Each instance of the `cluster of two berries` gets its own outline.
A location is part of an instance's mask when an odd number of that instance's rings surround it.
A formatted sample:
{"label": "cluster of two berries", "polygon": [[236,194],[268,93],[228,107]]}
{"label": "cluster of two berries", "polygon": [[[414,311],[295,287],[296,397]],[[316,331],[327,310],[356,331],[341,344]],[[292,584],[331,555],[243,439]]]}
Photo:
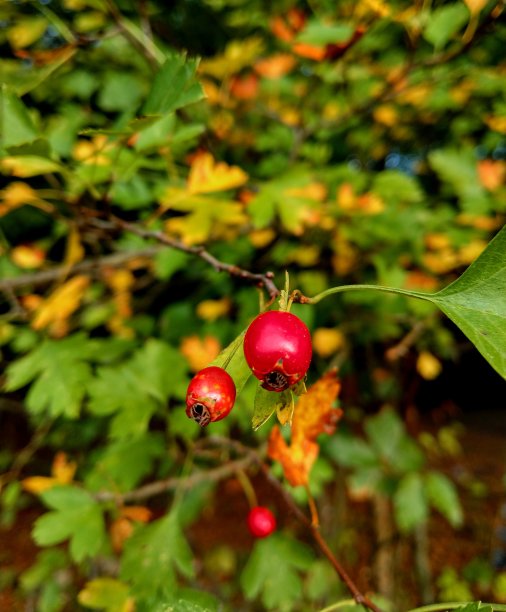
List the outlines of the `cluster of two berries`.
{"label": "cluster of two berries", "polygon": [[[303,379],[309,367],[312,354],[311,338],[308,328],[297,316],[285,311],[268,311],[257,316],[247,329],[244,340],[244,353],[246,361],[254,376],[260,380],[263,388],[275,392],[281,392],[296,384]],[[235,402],[236,390],[233,380],[225,370],[216,366],[210,366],[198,372],[189,384],[186,399],[186,414],[200,425],[205,426],[212,422],[225,418],[230,412]]]}

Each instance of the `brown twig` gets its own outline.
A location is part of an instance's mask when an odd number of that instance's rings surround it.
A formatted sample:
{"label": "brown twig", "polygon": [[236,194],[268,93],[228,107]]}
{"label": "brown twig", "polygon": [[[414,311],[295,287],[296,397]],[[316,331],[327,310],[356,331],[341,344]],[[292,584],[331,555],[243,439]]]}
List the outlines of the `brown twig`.
{"label": "brown twig", "polygon": [[281,293],[273,281],[274,275],[272,272],[260,273],[253,273],[235,265],[224,262],[218,259],[210,253],[202,246],[190,246],[175,238],[171,237],[160,231],[150,230],[144,228],[138,225],[123,220],[112,215],[108,220],[91,219],[90,223],[103,229],[119,229],[124,230],[146,239],[151,239],[177,250],[197,256],[210,265],[217,271],[222,272],[226,272],[232,276],[240,278],[254,283],[258,286],[265,288],[272,302]]}
{"label": "brown twig", "polygon": [[67,265],[61,265],[47,270],[43,270],[27,274],[17,277],[5,279],[0,281],[0,290],[5,292],[20,289],[24,287],[45,285],[58,280],[64,276],[70,274],[89,272],[105,266],[112,267],[120,266],[130,260],[140,257],[151,257],[160,252],[161,247],[157,246],[153,246],[133,251],[127,251],[115,253],[98,258],[85,260],[69,268]]}
{"label": "brown twig", "polygon": [[147,484],[132,491],[120,494],[110,491],[103,491],[96,494],[95,499],[100,502],[114,501],[119,504],[130,502],[136,502],[148,499],[175,489],[182,490],[188,490],[204,482],[216,482],[222,480],[231,476],[239,471],[251,466],[258,459],[250,454],[237,460],[228,462],[213,469],[195,473],[185,478],[177,477],[173,477]]}

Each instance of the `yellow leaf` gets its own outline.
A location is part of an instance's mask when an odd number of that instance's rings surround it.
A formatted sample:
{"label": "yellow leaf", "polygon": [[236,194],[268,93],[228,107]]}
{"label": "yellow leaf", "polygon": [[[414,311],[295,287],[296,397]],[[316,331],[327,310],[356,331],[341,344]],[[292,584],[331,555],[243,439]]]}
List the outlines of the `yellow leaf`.
{"label": "yellow leaf", "polygon": [[327,187],[322,183],[314,182],[301,187],[290,188],[284,191],[284,195],[291,197],[296,197],[306,199],[317,202],[323,202],[327,196]]}
{"label": "yellow leaf", "polygon": [[206,74],[212,76],[220,80],[223,80],[239,72],[244,68],[250,67],[261,53],[263,48],[264,42],[259,38],[253,37],[245,40],[235,40],[229,43],[223,53],[212,58],[202,60],[199,65],[199,73]]}
{"label": "yellow leaf", "polygon": [[486,241],[480,239],[476,239],[461,247],[458,252],[458,257],[461,264],[466,265],[470,264],[483,252],[487,245]]}
{"label": "yellow leaf", "polygon": [[312,338],[313,349],[319,356],[326,358],[334,354],[345,346],[345,338],[341,331],[335,328],[317,328],[314,332]]}
{"label": "yellow leaf", "polygon": [[199,317],[207,321],[214,321],[219,318],[225,316],[230,310],[231,306],[231,302],[229,298],[226,297],[219,300],[204,300],[197,305],[196,312]]}
{"label": "yellow leaf", "polygon": [[7,186],[3,191],[0,191],[0,216],[16,208],[26,205],[31,205],[39,208],[47,212],[51,212],[54,209],[52,205],[38,197],[37,192],[34,190],[27,184],[23,182],[16,181]]}
{"label": "yellow leaf", "polygon": [[464,0],[465,3],[473,15],[478,13],[486,6],[487,2],[487,0]]}
{"label": "yellow leaf", "polygon": [[441,373],[442,369],[442,365],[440,361],[431,353],[427,351],[422,351],[419,355],[417,360],[416,367],[418,372],[424,379],[428,380],[432,380],[436,378]]}
{"label": "yellow leaf", "polygon": [[485,121],[489,127],[493,130],[498,132],[502,134],[506,134],[506,116],[490,116],[486,118],[485,117]]}
{"label": "yellow leaf", "polygon": [[255,230],[249,232],[248,237],[252,245],[258,249],[262,248],[268,245],[275,239],[276,235],[275,231],[271,228],[267,228],[263,229]]}
{"label": "yellow leaf", "polygon": [[4,157],[0,162],[1,167],[11,175],[22,178],[30,177],[48,173],[59,172],[62,167],[57,163],[44,157],[32,156],[27,155],[25,156],[20,156]]}
{"label": "yellow leaf", "polygon": [[376,122],[389,127],[396,125],[399,119],[397,111],[393,105],[381,105],[375,108],[373,112],[373,116]]}
{"label": "yellow leaf", "polygon": [[248,176],[242,169],[237,166],[230,166],[224,162],[216,162],[211,154],[207,152],[202,152],[194,157],[190,170],[187,183],[187,189],[189,193],[193,194],[223,191],[241,186],[248,180]]}
{"label": "yellow leaf", "polygon": [[271,431],[268,447],[268,456],[282,464],[285,476],[292,486],[308,485],[310,471],[319,453],[319,447],[316,439],[321,433],[331,434],[335,429],[336,424],[342,415],[342,410],[333,407],[340,389],[340,383],[334,370],[327,373],[309,388],[308,392],[300,397],[295,407],[293,419],[291,441],[290,446],[285,442],[277,425]]}
{"label": "yellow leaf", "polygon": [[10,253],[11,260],[18,266],[22,268],[29,268],[33,269],[41,267],[45,260],[45,252],[37,246],[31,245],[20,245],[13,248]]}
{"label": "yellow leaf", "polygon": [[202,339],[195,335],[184,338],[181,343],[180,350],[182,354],[187,360],[192,371],[196,372],[205,367],[217,357],[221,349],[219,341],[213,336],[206,336]]}
{"label": "yellow leaf", "polygon": [[24,490],[30,493],[37,495],[59,484],[55,478],[39,476],[32,476],[34,477],[29,477],[22,480],[21,483]]}
{"label": "yellow leaf", "polygon": [[19,19],[15,24],[7,30],[7,38],[11,46],[15,49],[21,49],[29,46],[41,38],[45,31],[48,24],[45,18],[41,17]]}
{"label": "yellow leaf", "polygon": [[73,480],[77,467],[77,462],[67,461],[67,455],[63,452],[58,452],[55,456],[52,467],[52,475],[59,484],[68,484]]}
{"label": "yellow leaf", "polygon": [[80,304],[90,281],[89,277],[82,275],[77,275],[69,280],[54,291],[40,306],[32,322],[32,327],[37,330],[42,329],[55,322],[60,322],[64,321],[76,311]]}
{"label": "yellow leaf", "polygon": [[83,259],[85,251],[81,243],[78,228],[73,224],[71,224],[67,239],[64,260],[64,266],[70,268]]}
{"label": "yellow leaf", "polygon": [[73,480],[77,466],[76,462],[68,462],[65,452],[58,452],[54,458],[51,470],[52,477],[37,476],[29,477],[22,481],[22,486],[26,491],[37,495],[55,486],[67,484]]}

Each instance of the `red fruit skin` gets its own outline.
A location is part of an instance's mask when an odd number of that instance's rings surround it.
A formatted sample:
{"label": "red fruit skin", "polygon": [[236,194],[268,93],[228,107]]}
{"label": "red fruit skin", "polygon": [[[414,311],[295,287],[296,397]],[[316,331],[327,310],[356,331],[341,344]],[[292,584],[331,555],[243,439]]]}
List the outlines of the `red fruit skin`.
{"label": "red fruit skin", "polygon": [[223,419],[229,414],[234,404],[236,396],[236,390],[234,382],[228,373],[224,370],[216,366],[210,366],[199,371],[190,382],[187,390],[186,401],[186,413],[188,417],[196,421],[200,426],[204,427],[210,423]]}
{"label": "red fruit skin", "polygon": [[257,538],[265,538],[275,531],[276,527],[276,520],[273,514],[267,507],[258,506],[251,509],[247,517],[248,527],[252,535]]}
{"label": "red fruit skin", "polygon": [[291,313],[282,311],[268,311],[257,316],[253,321],[246,332],[244,342],[244,350],[245,358],[254,376],[260,380],[264,388],[270,391],[280,392],[294,385],[304,377],[310,365],[312,354],[312,346],[310,333],[306,325],[297,317]]}

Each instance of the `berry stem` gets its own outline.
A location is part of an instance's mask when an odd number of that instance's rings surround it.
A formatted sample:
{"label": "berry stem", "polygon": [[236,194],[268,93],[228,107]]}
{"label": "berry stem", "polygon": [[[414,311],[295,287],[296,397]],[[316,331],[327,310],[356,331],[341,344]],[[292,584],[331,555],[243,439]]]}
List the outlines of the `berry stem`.
{"label": "berry stem", "polygon": [[241,486],[248,501],[250,508],[258,507],[258,501],[256,493],[252,485],[251,481],[244,470],[238,469],[236,473],[237,479]]}
{"label": "berry stem", "polygon": [[379,285],[363,284],[357,284],[355,285],[343,285],[330,288],[312,297],[307,297],[297,290],[293,292],[292,301],[293,301],[303,304],[316,304],[328,296],[349,291],[364,290],[372,290],[407,296],[432,302],[435,294],[432,294],[404,289],[383,286]]}

